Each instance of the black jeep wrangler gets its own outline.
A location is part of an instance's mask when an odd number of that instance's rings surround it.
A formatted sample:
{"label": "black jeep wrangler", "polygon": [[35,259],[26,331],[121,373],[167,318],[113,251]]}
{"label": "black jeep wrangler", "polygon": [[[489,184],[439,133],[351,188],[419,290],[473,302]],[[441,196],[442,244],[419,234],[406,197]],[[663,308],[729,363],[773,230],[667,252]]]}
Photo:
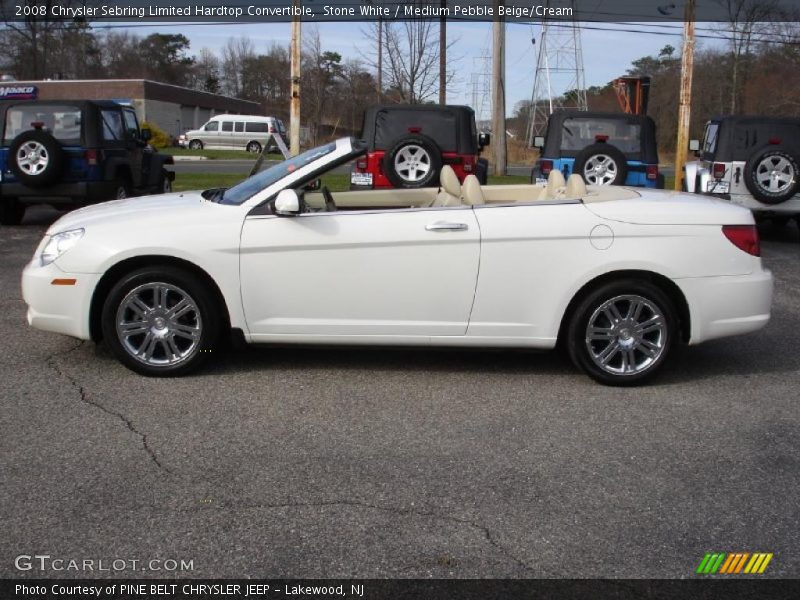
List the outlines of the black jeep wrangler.
{"label": "black jeep wrangler", "polygon": [[368,146],[367,154],[353,165],[351,173],[351,189],[421,188],[438,185],[441,168],[446,164],[452,167],[461,182],[470,174],[475,174],[481,184],[487,184],[488,160],[479,157],[482,149],[490,143],[490,134],[477,132],[475,113],[470,107],[454,105],[390,105],[369,107],[365,112],[361,136]]}
{"label": "black jeep wrangler", "polygon": [[7,225],[20,224],[28,204],[45,203],[67,209],[111,199],[120,199],[133,195],[170,192],[174,173],[166,170],[164,165],[173,164],[173,157],[157,153],[147,142],[150,138],[150,129],[140,129],[134,109],[111,101],[61,100],[42,101],[0,101],[0,125],[3,131],[0,146],[0,223]]}

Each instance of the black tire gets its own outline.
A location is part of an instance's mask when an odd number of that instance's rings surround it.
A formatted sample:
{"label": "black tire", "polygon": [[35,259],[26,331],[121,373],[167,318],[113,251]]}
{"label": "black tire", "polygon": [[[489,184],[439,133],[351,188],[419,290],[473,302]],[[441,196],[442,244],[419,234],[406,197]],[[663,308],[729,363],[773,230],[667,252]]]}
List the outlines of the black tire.
{"label": "black tire", "polygon": [[[434,186],[438,185],[442,162],[441,152],[436,143],[430,138],[421,134],[412,134],[398,139],[386,153],[383,159],[383,170],[387,177],[394,187],[401,188],[417,188]],[[420,162],[429,166],[428,171],[418,179],[411,179],[400,174],[395,164],[395,159],[406,150],[420,157]]]}
{"label": "black tire", "polygon": [[[755,151],[747,161],[745,167],[745,183],[747,188],[756,200],[765,204],[772,205],[783,203],[795,195],[800,184],[800,168],[798,168],[798,159],[784,147],[779,145],[771,145]],[[785,186],[781,185],[779,190],[771,191],[762,184],[770,178],[768,174],[771,164],[782,168],[775,169],[790,179]]]}
{"label": "black tire", "polygon": [[[596,143],[585,148],[576,155],[573,172],[581,175],[587,184],[602,185],[623,185],[626,179],[628,170],[626,159],[623,153],[613,145],[605,143]],[[597,182],[597,180],[590,181],[591,177],[588,178],[584,172],[587,164],[599,155],[605,156],[613,162],[614,169],[613,178],[603,184]],[[604,179],[606,171],[601,175]]]}
{"label": "black tire", "polygon": [[188,148],[192,150],[202,150],[204,146],[202,141],[198,140],[191,140],[189,143]]}
{"label": "black tire", "polygon": [[[64,152],[58,141],[50,134],[41,130],[28,130],[15,137],[10,144],[8,161],[10,169],[22,184],[32,187],[42,187],[52,184],[62,176],[64,168]],[[32,151],[36,153],[40,165],[44,165],[41,169],[33,171],[34,167],[24,168],[20,163],[20,150],[26,156],[23,145],[29,145]]]}
{"label": "black tire", "polygon": [[[657,176],[656,183],[656,189],[665,189],[665,176],[661,173],[660,172]],[[684,185],[685,187],[685,182]]]}
{"label": "black tire", "polygon": [[[145,376],[178,376],[186,374],[199,367],[217,347],[221,326],[218,303],[206,284],[199,281],[197,277],[179,268],[166,266],[141,268],[124,276],[114,285],[104,302],[101,319],[104,341],[119,360],[130,369]],[[192,320],[197,316],[200,324],[198,337],[193,347],[183,347],[185,337],[176,342],[181,350],[186,350],[187,354],[171,364],[152,364],[145,361],[144,357],[135,358],[132,350],[128,350],[129,345],[121,339],[116,326],[120,307],[128,295],[142,286],[157,283],[166,284],[188,295],[196,308],[186,316]],[[152,306],[154,310],[147,318],[153,320],[166,316],[167,309],[159,309],[153,295]],[[166,357],[167,343],[158,341],[158,348],[153,351],[152,358],[156,359],[163,355],[163,360],[170,360]],[[142,348],[147,344],[144,336],[149,334],[143,332],[140,339],[131,336],[130,347],[140,343]],[[160,340],[165,340],[170,334],[171,329],[167,326],[165,334],[160,335]],[[156,325],[145,329],[152,334]],[[177,339],[173,333],[172,339]]]}
{"label": "black tire", "polygon": [[[604,284],[589,292],[578,304],[570,315],[566,332],[566,342],[569,355],[575,365],[595,380],[606,385],[623,386],[638,385],[652,378],[664,364],[677,337],[678,327],[677,313],[670,298],[658,287],[647,281],[634,279],[623,279]],[[662,326],[640,335],[635,324],[645,323],[657,314],[661,315]],[[616,307],[625,309],[625,314],[618,310],[622,320],[615,324],[601,308],[608,302],[613,302]],[[590,323],[599,331],[609,329],[606,337],[587,342],[587,333]],[[629,319],[633,299],[643,300],[638,318]],[[634,368],[625,373],[625,356],[631,356],[627,364],[634,364]],[[607,366],[601,367],[597,362],[605,355],[608,359]],[[656,356],[649,356],[639,348],[646,348]],[[650,345],[656,345],[656,350],[651,350]]]}
{"label": "black tire", "polygon": [[20,225],[24,217],[24,215],[27,207],[14,198],[0,198],[0,225],[13,226]]}
{"label": "black tire", "polygon": [[157,193],[167,194],[172,192],[172,181],[169,174],[166,170],[162,169],[161,175],[160,175]]}
{"label": "black tire", "polygon": [[252,153],[259,154],[262,152],[262,148],[261,144],[255,141],[250,141],[246,147],[246,151]]}
{"label": "black tire", "polygon": [[129,179],[125,178],[119,178],[115,180],[112,193],[109,199],[112,200],[119,200],[131,197],[131,184]]}
{"label": "black tire", "polygon": [[790,220],[790,216],[773,216],[770,220],[773,228],[777,230],[781,230],[785,228],[788,224]]}
{"label": "black tire", "polygon": [[476,170],[476,176],[478,180],[480,185],[487,185],[488,181],[488,160],[480,157],[477,161]]}

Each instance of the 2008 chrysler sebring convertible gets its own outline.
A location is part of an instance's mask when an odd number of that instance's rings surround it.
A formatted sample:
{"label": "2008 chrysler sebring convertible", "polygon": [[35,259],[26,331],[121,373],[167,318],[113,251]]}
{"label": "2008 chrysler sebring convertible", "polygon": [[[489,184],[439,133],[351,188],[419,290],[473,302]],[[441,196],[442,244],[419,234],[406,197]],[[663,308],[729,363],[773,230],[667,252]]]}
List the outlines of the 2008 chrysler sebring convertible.
{"label": "2008 chrysler sebring convertible", "polygon": [[[263,170],[233,187],[113,201],[68,213],[50,227],[23,273],[23,293],[32,327],[106,343],[123,364],[144,375],[183,375],[207,359],[224,334],[234,333],[252,343],[346,344],[552,348],[561,342],[577,366],[603,384],[639,384],[657,373],[677,343],[692,343],[755,331],[769,321],[773,277],[761,264],[758,235],[750,212],[722,201],[656,190],[586,185],[578,175],[565,180],[556,170],[544,186],[523,185],[481,186],[473,175],[461,185],[450,167],[443,168],[440,188],[371,190],[332,193],[319,183],[321,175],[364,154],[367,146],[354,139],[339,139]],[[432,168],[423,162],[408,168]]]}

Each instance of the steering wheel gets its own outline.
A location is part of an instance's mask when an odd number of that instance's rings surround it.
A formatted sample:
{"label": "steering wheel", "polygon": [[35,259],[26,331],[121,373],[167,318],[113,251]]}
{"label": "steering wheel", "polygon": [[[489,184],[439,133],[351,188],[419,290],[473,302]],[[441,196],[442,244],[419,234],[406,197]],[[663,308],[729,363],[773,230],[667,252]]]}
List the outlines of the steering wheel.
{"label": "steering wheel", "polygon": [[320,191],[324,199],[326,212],[333,212],[337,210],[333,197],[329,189],[324,185],[320,190]]}

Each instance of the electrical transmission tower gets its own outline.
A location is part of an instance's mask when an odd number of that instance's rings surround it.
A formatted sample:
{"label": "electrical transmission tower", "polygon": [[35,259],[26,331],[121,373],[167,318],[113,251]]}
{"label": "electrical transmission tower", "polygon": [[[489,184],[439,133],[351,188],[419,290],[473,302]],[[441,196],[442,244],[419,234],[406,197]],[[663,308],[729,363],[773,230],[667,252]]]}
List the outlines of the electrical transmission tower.
{"label": "electrical transmission tower", "polygon": [[[533,138],[544,133],[549,115],[556,109],[567,107],[587,111],[587,102],[580,29],[574,17],[571,21],[542,19],[539,50],[527,128],[527,137],[529,145],[533,145]],[[573,0],[569,3],[573,10],[572,14],[577,16],[576,2]],[[548,7],[551,3],[547,0],[544,4]]]}
{"label": "electrical transmission tower", "polygon": [[486,49],[481,56],[473,58],[473,70],[470,81],[471,105],[475,113],[476,121],[479,122],[490,119],[491,111],[491,87],[490,83],[491,69],[491,57]]}

